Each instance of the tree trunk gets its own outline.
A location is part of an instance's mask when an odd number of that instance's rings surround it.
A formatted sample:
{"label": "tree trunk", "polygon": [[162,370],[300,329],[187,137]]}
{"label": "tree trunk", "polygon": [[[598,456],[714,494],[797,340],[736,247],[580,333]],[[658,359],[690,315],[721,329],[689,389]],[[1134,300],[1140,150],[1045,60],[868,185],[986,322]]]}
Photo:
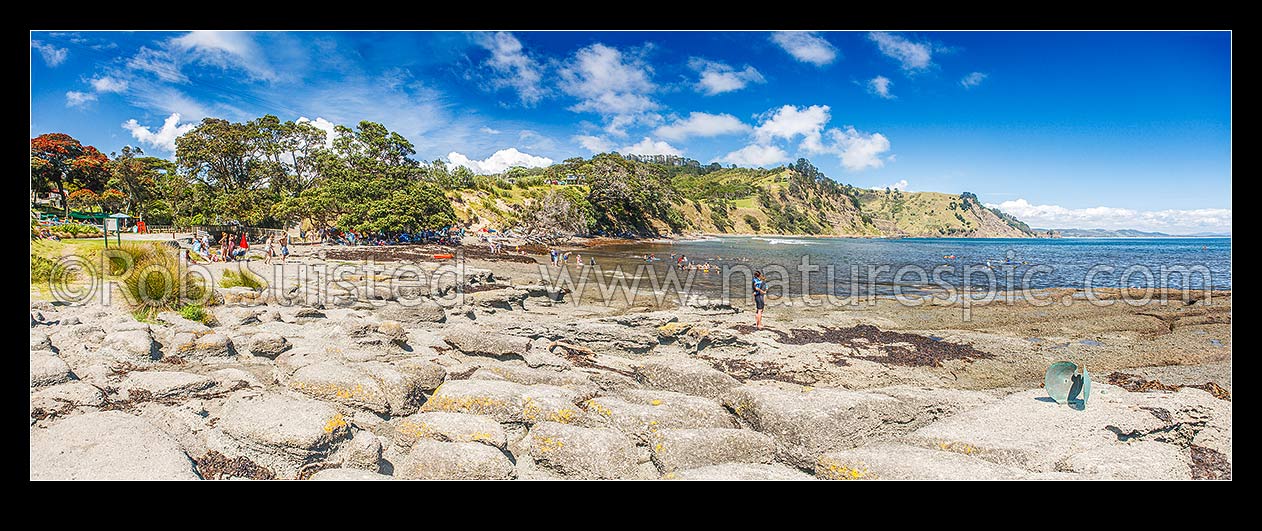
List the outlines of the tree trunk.
{"label": "tree trunk", "polygon": [[57,180],[57,186],[63,207],[64,213],[64,217],[68,219],[70,216],[70,208],[68,202],[68,197],[65,190],[63,179],[59,176]]}

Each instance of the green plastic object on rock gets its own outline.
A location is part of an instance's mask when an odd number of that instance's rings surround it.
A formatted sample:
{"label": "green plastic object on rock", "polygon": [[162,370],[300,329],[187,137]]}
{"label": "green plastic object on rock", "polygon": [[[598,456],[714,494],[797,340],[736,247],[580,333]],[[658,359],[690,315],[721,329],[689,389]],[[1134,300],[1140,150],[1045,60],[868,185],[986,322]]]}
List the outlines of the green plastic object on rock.
{"label": "green plastic object on rock", "polygon": [[1068,361],[1061,361],[1053,364],[1049,367],[1045,375],[1044,387],[1052,399],[1059,404],[1066,404],[1077,409],[1085,409],[1091,390],[1091,382],[1089,374],[1085,368]]}

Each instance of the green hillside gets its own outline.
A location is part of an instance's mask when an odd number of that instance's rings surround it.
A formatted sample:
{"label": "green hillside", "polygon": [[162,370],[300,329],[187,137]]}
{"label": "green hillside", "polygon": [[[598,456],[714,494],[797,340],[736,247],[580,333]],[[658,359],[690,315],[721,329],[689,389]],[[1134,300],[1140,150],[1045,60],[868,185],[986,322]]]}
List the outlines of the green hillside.
{"label": "green hillside", "polygon": [[907,192],[888,190],[864,190],[859,195],[863,211],[870,215],[884,234],[915,237],[961,236],[966,237],[1028,237],[1033,235],[1028,226],[1010,215],[983,206],[972,193],[965,193],[956,195],[936,192]]}
{"label": "green hillside", "polygon": [[[716,164],[663,164],[630,160],[616,154],[602,154],[589,159],[570,159],[547,168],[515,169],[500,177],[479,177],[477,185],[448,192],[458,217],[474,224],[505,228],[516,226],[524,217],[539,218],[531,205],[550,195],[564,192],[587,219],[588,233],[600,235],[705,234],[778,234],[869,237],[892,236],[1031,237],[1029,228],[1017,219],[979,204],[975,195],[861,189],[831,180],[806,160],[773,169],[723,168]],[[551,184],[571,176],[579,176],[580,185]]]}

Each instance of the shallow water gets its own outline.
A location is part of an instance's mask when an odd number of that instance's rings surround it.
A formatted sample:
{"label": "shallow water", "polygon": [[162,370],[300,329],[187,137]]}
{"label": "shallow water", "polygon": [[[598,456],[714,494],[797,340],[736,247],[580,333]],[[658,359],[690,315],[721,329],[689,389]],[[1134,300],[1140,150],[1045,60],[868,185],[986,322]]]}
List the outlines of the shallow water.
{"label": "shallow water", "polygon": [[[747,291],[747,276],[752,269],[766,272],[774,294],[827,293],[890,293],[894,286],[919,288],[932,291],[961,287],[979,291],[994,286],[997,291],[1056,288],[1115,287],[1194,289],[1231,289],[1231,238],[1075,239],[865,239],[734,236],[675,242],[638,242],[583,250],[584,263],[594,256],[608,279],[620,274],[649,283],[647,268],[651,267],[661,280],[681,253],[695,263],[708,262],[715,266],[708,272],[694,271],[692,288],[704,292],[723,291],[723,276],[728,275],[727,292]],[[659,259],[648,263],[641,257],[652,253]],[[592,269],[582,268],[590,277]]]}

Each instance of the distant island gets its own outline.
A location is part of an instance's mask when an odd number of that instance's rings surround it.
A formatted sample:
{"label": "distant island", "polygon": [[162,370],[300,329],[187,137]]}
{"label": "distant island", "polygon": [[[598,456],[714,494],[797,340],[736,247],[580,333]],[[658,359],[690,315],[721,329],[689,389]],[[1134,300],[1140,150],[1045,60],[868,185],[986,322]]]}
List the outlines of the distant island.
{"label": "distant island", "polygon": [[1149,232],[1130,229],[1119,229],[1115,230],[1103,229],[1084,229],[1063,228],[1059,229],[1032,229],[1038,234],[1051,234],[1055,237],[1084,238],[1157,238],[1180,237],[1232,237],[1229,233],[1200,232],[1189,234],[1170,234],[1159,232]]}

